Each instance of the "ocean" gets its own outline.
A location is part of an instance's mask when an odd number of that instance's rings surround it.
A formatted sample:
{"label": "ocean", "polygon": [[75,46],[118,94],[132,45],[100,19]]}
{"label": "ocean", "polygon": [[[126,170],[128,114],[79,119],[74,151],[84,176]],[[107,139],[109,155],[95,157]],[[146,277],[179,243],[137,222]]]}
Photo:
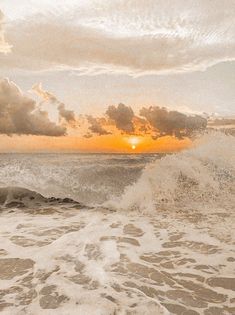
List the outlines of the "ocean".
{"label": "ocean", "polygon": [[234,218],[235,156],[234,137],[218,133],[211,133],[200,138],[191,149],[172,154],[24,154],[0,154],[0,310],[3,314],[120,315],[145,315],[171,314],[198,315],[235,314],[235,282],[234,271],[235,257],[234,240],[235,222]]}

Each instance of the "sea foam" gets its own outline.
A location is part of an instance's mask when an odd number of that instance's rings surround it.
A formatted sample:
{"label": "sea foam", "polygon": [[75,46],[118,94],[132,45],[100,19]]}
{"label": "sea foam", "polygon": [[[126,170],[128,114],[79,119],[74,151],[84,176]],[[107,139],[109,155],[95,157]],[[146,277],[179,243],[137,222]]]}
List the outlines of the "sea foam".
{"label": "sea foam", "polygon": [[106,203],[106,206],[110,206],[118,209],[122,208],[127,210],[134,209],[145,211],[151,211],[168,206],[181,208],[184,207],[193,208],[201,207],[205,204],[214,206],[232,208],[235,202],[234,196],[235,172],[235,154],[234,137],[217,132],[205,135],[196,141],[191,149],[163,157],[146,166],[137,182],[127,187],[124,193],[121,197]]}

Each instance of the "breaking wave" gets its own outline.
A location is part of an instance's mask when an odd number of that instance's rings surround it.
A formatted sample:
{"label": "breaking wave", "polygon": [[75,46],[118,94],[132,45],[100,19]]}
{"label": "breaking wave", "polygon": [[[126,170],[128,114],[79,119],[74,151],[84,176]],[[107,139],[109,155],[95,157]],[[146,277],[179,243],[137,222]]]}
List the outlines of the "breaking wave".
{"label": "breaking wave", "polygon": [[213,132],[205,135],[194,143],[194,147],[188,150],[175,154],[166,156],[147,165],[137,182],[127,187],[123,195],[115,200],[107,202],[105,206],[109,206],[120,209],[136,209],[144,211],[152,211],[156,209],[170,208],[174,207],[178,209],[187,208],[188,210],[206,207],[208,211],[210,204],[215,211],[215,207],[231,210],[235,202],[235,152],[234,137],[217,132]]}
{"label": "breaking wave", "polygon": [[86,204],[101,204],[105,201],[113,198],[113,196],[120,196],[124,191],[125,187],[135,182],[139,177],[144,167],[150,162],[161,156],[159,155],[124,155],[68,154],[0,154],[0,187],[23,187],[27,189],[36,191],[46,197],[55,196],[61,198],[70,198]]}
{"label": "breaking wave", "polygon": [[195,141],[193,148],[175,154],[163,155],[156,154],[150,155],[113,155],[51,154],[12,154],[0,155],[0,187],[5,187],[0,189],[0,205],[9,205],[17,207],[53,203],[53,205],[74,202],[92,206],[102,206],[122,210],[154,211],[158,209],[174,209],[179,210],[185,208],[189,211],[193,209],[206,208],[206,210],[213,209],[226,209],[230,211],[235,203],[234,185],[235,181],[235,154],[234,137],[217,132],[207,134]]}

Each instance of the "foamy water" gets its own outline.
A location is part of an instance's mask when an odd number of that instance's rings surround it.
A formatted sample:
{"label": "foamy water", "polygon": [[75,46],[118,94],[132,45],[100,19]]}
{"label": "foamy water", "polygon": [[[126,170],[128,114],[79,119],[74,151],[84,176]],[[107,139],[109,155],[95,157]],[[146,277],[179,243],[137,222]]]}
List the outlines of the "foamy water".
{"label": "foamy water", "polygon": [[0,187],[11,186],[16,186],[34,190],[48,197],[55,196],[64,198],[69,197],[87,204],[100,204],[107,200],[111,199],[122,194],[126,186],[135,182],[140,175],[142,170],[148,163],[161,157],[161,155],[113,155],[91,154],[89,155],[83,154],[3,154],[0,157]]}
{"label": "foamy water", "polygon": [[235,224],[234,215],[234,138],[220,134],[206,135],[196,143],[194,148],[180,153],[166,156],[154,155],[17,155],[0,155],[0,217],[0,311],[4,314],[118,315],[199,314],[211,315],[218,314],[234,315],[235,289],[234,266],[235,262],[234,237]]}
{"label": "foamy water", "polygon": [[[151,211],[167,206],[167,207],[174,206],[175,208],[190,207],[197,208],[206,206],[206,212],[213,208],[227,208],[232,211],[235,203],[235,142],[233,136],[227,136],[221,133],[211,133],[195,141],[194,148],[156,160],[146,166],[137,182],[125,188],[125,192],[121,197],[116,199],[117,208],[130,209],[137,209]],[[110,205],[115,207],[115,201],[111,200]]]}

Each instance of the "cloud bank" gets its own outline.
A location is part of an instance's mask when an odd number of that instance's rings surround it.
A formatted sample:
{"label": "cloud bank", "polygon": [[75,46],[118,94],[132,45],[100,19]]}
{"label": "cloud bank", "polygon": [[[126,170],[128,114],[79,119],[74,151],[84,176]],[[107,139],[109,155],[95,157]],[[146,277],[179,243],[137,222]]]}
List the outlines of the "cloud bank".
{"label": "cloud bank", "polygon": [[55,123],[49,120],[47,112],[42,110],[37,106],[36,102],[32,99],[23,94],[17,85],[7,79],[0,79],[0,134],[13,135],[13,134],[22,135],[34,135],[57,136],[55,137],[66,135],[66,128]]}
{"label": "cloud bank", "polygon": [[[137,135],[141,136],[150,135],[155,140],[161,137],[168,136],[172,136],[181,139],[186,137],[191,138],[196,134],[205,130],[207,126],[207,119],[198,115],[189,115],[176,111],[171,111],[163,107],[153,106],[147,108],[143,107],[140,111],[139,116],[135,114],[132,108],[121,103],[116,106],[113,105],[108,107],[104,117],[100,118],[95,118],[89,115],[88,120],[93,126],[88,129],[93,133],[101,135],[108,134],[107,129],[110,133],[114,126],[117,132],[121,132],[122,134]],[[92,137],[91,133],[89,133],[89,137]],[[103,128],[105,125],[106,129]]]}
{"label": "cloud bank", "polygon": [[[187,137],[193,137],[195,133],[205,130],[207,126],[207,120],[199,115],[189,116],[177,111],[170,111],[165,108],[155,106],[147,108],[143,107],[137,116],[131,107],[121,103],[116,106],[113,105],[108,107],[105,113],[102,117],[93,117],[92,115],[82,116],[76,116],[74,112],[66,108],[65,104],[59,101],[56,96],[42,88],[41,84],[34,85],[33,90],[43,99],[39,103],[24,94],[15,83],[5,79],[0,79],[0,134],[13,135],[28,135],[63,136],[67,134],[71,126],[78,137],[84,135],[85,138],[90,138],[95,135],[102,136],[113,134],[133,135],[144,136],[149,135],[154,139],[165,136],[172,136],[181,139]],[[58,123],[50,120],[47,111],[42,110],[42,105],[46,102],[55,104],[59,116]],[[234,122],[234,119],[225,122],[230,124]],[[222,123],[226,124],[223,119]],[[214,121],[217,123],[222,121]]]}
{"label": "cloud bank", "polygon": [[57,13],[38,16],[32,16],[22,21],[15,21],[8,30],[8,36],[15,49],[9,56],[0,56],[0,62],[7,67],[13,67],[30,70],[65,69],[71,69],[81,74],[92,74],[108,72],[122,72],[134,75],[140,75],[152,73],[168,73],[187,72],[203,70],[213,65],[224,61],[235,60],[235,22],[234,18],[235,10],[235,2],[231,0],[180,0],[176,1],[164,0],[119,0],[107,1],[96,0],[84,2],[78,9],[75,4],[73,10]]}
{"label": "cloud bank", "polygon": [[146,118],[148,122],[154,130],[155,134],[153,137],[157,138],[163,136],[168,135],[178,137],[176,138],[190,137],[196,132],[202,131],[206,129],[207,123],[207,119],[204,118],[198,115],[192,116],[188,116],[184,114],[177,111],[169,111],[165,108],[154,106],[155,107],[143,108],[140,111],[140,115]]}

